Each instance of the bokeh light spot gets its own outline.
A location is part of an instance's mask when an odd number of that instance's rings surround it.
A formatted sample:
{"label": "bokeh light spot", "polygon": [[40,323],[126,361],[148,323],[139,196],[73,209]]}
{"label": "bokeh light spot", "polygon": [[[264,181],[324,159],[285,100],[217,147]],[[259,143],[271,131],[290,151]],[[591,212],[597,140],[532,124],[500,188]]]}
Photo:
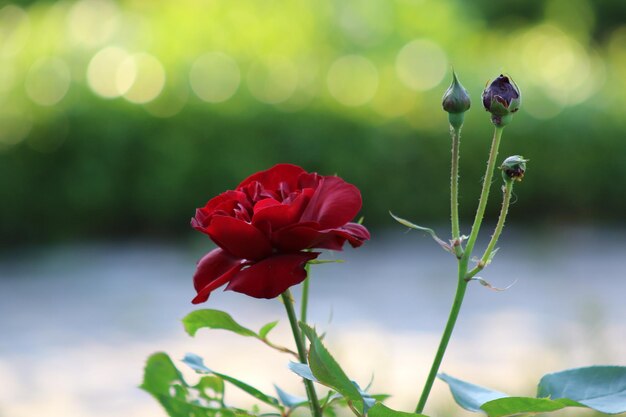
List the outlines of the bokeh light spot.
{"label": "bokeh light spot", "polygon": [[43,106],[51,106],[56,104],[61,101],[68,91],[70,85],[71,79],[69,67],[64,61],[57,57],[44,57],[35,62],[30,68],[26,76],[25,83],[26,94],[36,103]]}
{"label": "bokeh light spot", "polygon": [[237,64],[233,58],[221,52],[213,52],[202,55],[194,62],[190,70],[189,77],[189,81],[192,89],[199,98],[207,102],[214,103],[219,103],[230,99],[236,92],[240,84],[241,76],[239,68]]}
{"label": "bokeh light spot", "polygon": [[15,5],[10,4],[0,9],[0,56],[8,57],[17,54],[24,46],[30,34],[30,21],[28,16],[24,10]]}
{"label": "bokeh light spot", "polygon": [[335,4],[339,29],[340,27],[346,36],[356,43],[363,46],[371,46],[382,42],[389,34],[393,32],[394,24],[393,8],[392,3],[386,0],[369,0],[365,2],[358,0],[344,0]]}
{"label": "bokeh light spot", "polygon": [[327,82],[328,88],[331,94],[337,101],[346,106],[358,106],[363,105],[371,101],[377,91],[379,83],[379,77],[377,69],[369,59],[358,55],[348,55],[339,58],[333,63],[328,72],[327,77]]}
{"label": "bokeh light spot", "polygon": [[396,71],[401,81],[410,88],[416,91],[425,91],[433,88],[439,84],[445,75],[447,67],[447,58],[445,53],[440,46],[430,40],[422,39],[417,39],[405,45],[398,54],[396,60]]}
{"label": "bokeh light spot", "polygon": [[526,78],[539,87],[546,96],[562,106],[568,106],[580,103],[589,98],[603,81],[603,68],[594,65],[590,56],[581,44],[554,26],[548,25],[539,25],[525,32],[521,39],[520,64],[524,66]]}
{"label": "bokeh light spot", "polygon": [[75,3],[70,10],[68,17],[68,29],[70,37],[74,43],[85,46],[90,47],[101,45],[112,37],[116,30],[119,24],[119,12],[115,3],[109,0],[82,0]]}
{"label": "bokeh light spot", "polygon": [[155,99],[161,92],[165,84],[166,77],[164,68],[160,61],[152,55],[145,53],[138,53],[128,58],[122,63],[118,69],[117,80],[118,88],[123,91],[131,79],[132,81],[128,88],[123,94],[124,98],[131,102],[138,104],[147,103]]}
{"label": "bokeh light spot", "polygon": [[97,94],[105,98],[113,98],[118,97],[124,93],[130,86],[134,80],[134,75],[121,92],[118,86],[118,72],[121,64],[129,58],[129,54],[123,49],[116,47],[107,47],[98,52],[91,60],[88,66],[87,75],[87,81],[90,88]]}
{"label": "bokeh light spot", "polygon": [[372,106],[376,112],[385,118],[393,118],[401,116],[409,112],[415,106],[416,98],[416,94],[410,90],[406,89],[402,83],[398,80],[393,65],[387,65],[381,70],[380,81],[380,87],[373,101]]}
{"label": "bokeh light spot", "polygon": [[297,67],[293,62],[284,57],[270,57],[266,62],[254,64],[250,69],[247,78],[248,87],[252,95],[260,101],[269,104],[276,104],[281,103],[289,99],[295,91],[298,85],[299,76]]}

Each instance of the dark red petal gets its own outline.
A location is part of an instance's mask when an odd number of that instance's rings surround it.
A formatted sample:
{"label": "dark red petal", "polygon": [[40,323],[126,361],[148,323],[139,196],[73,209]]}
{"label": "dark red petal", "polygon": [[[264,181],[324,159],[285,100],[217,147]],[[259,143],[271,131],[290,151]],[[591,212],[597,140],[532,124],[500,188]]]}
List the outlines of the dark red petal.
{"label": "dark red petal", "polygon": [[319,223],[321,229],[331,229],[340,227],[353,219],[361,208],[362,203],[360,191],[354,185],[347,183],[338,177],[326,176],[321,180],[301,218],[301,221],[314,221]]}
{"label": "dark red petal", "polygon": [[223,209],[226,207],[236,206],[236,203],[246,203],[247,199],[246,195],[242,192],[238,191],[229,190],[209,200],[205,206],[201,210],[207,213],[209,213],[214,210]]}
{"label": "dark red petal", "polygon": [[319,224],[315,222],[305,222],[287,226],[279,230],[273,232],[271,238],[273,246],[284,252],[295,252],[314,247],[318,237]]}
{"label": "dark red petal", "polygon": [[303,281],[306,277],[305,264],[309,261],[316,258],[320,254],[313,252],[301,252],[292,254],[276,255],[253,264],[247,268],[242,270],[233,277],[226,289],[227,290],[238,292],[257,298],[274,298],[281,294],[290,287]]}
{"label": "dark red petal", "polygon": [[288,203],[282,204],[276,204],[264,203],[268,200],[263,200],[256,204],[254,208],[254,214],[252,220],[252,224],[265,231],[264,223],[270,226],[268,230],[275,231],[294,223],[299,220],[312,194],[312,190],[308,189],[303,193],[296,196],[293,200]]}
{"label": "dark red petal", "polygon": [[344,227],[333,229],[319,230],[319,226],[315,223],[303,223],[284,228],[273,234],[273,244],[282,251],[296,251],[311,248],[315,248],[335,250],[342,250],[343,245],[347,241],[354,247],[361,246],[365,240],[370,238],[369,233],[365,227],[354,223],[348,223]]}
{"label": "dark red petal", "polygon": [[258,181],[265,188],[274,191],[281,189],[280,183],[285,182],[293,192],[297,187],[297,181],[300,174],[306,172],[301,167],[290,164],[278,164],[267,170],[253,174],[240,183],[237,189],[241,189],[251,182]]}
{"label": "dark red petal", "polygon": [[206,301],[212,291],[228,282],[245,264],[242,260],[236,258],[219,248],[208,253],[198,262],[196,271],[193,277],[194,287],[198,294],[192,301],[193,305]]}
{"label": "dark red petal", "polygon": [[366,227],[356,223],[347,223],[342,229],[347,231],[352,237],[349,241],[352,246],[355,247],[361,246],[365,240],[369,240],[371,236],[369,232]]}
{"label": "dark red petal", "polygon": [[269,207],[278,206],[282,205],[281,204],[280,202],[272,198],[266,198],[264,199],[259,201],[255,203],[253,209],[253,213],[256,214],[257,212]]}
{"label": "dark red petal", "polygon": [[258,229],[246,222],[232,217],[222,216],[214,216],[211,221],[210,225],[206,228],[206,232],[214,241],[219,246],[237,258],[251,260],[258,260],[266,257],[272,252],[272,248],[269,239]]}
{"label": "dark red petal", "polygon": [[197,230],[205,232],[205,228],[209,225],[212,217],[217,214],[222,215],[232,215],[237,207],[242,206],[250,206],[246,196],[243,192],[229,190],[211,199],[204,207],[197,209],[194,217],[191,222],[191,226]]}

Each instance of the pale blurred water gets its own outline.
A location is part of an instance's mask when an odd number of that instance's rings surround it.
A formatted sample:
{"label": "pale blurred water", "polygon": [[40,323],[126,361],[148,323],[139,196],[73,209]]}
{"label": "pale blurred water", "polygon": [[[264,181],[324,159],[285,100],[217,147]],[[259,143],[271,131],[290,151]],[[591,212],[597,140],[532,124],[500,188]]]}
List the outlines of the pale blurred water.
{"label": "pale blurred water", "polygon": [[[201,331],[195,339],[185,335],[179,320],[194,308],[223,308],[244,325],[256,329],[270,321],[282,319],[274,334],[275,341],[290,346],[289,328],[278,300],[255,300],[236,293],[215,292],[207,304],[197,307],[189,304],[194,294],[190,278],[200,252],[184,247],[143,242],[130,244],[82,244],[5,255],[0,261],[0,417],[37,417],[165,416],[156,402],[139,389],[145,357],[158,350],[167,351],[176,361],[189,351],[202,355],[211,368],[234,375],[270,393],[274,382],[296,393],[302,393],[299,381],[285,368],[289,358],[256,342],[221,331]],[[623,265],[626,241],[621,230],[570,229],[536,232],[508,229],[494,263],[481,275],[498,288],[517,283],[506,292],[493,292],[477,284],[471,286],[442,370],[455,376],[515,394],[531,395],[534,384],[544,373],[570,367],[607,363],[626,364],[626,278]],[[325,259],[341,258],[347,262],[313,266],[310,318],[319,329],[328,331],[327,344],[353,378],[365,385],[374,373],[374,391],[392,393],[391,406],[412,410],[429,366],[454,293],[455,261],[426,236],[396,230],[378,234],[363,248],[325,255]],[[427,411],[437,415],[451,410],[450,397],[443,383],[437,383]],[[232,388],[227,397],[233,402],[250,402]]]}

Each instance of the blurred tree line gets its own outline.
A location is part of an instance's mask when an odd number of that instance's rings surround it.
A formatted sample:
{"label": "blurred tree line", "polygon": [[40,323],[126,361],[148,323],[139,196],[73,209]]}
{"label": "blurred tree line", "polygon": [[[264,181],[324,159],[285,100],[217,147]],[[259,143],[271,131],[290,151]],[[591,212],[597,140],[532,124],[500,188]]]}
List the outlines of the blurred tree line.
{"label": "blurred tree line", "polygon": [[[512,207],[513,221],[531,224],[623,222],[626,205],[623,185],[626,175],[623,108],[626,66],[626,3],[618,0],[584,1],[447,2],[396,0],[391,10],[380,1],[362,10],[359,2],[309,2],[285,10],[275,1],[264,12],[278,20],[279,29],[262,26],[226,28],[235,13],[258,12],[251,2],[228,6],[197,12],[198,1],[177,2],[177,14],[167,2],[84,0],[80,2],[16,1],[0,9],[0,65],[0,234],[4,245],[109,237],[177,237],[189,235],[188,220],[199,206],[253,172],[280,162],[291,162],[326,175],[336,173],[363,190],[365,223],[373,227],[391,224],[388,210],[422,224],[446,223],[449,215],[449,141],[446,115],[440,108],[440,98],[449,81],[449,65],[454,63],[474,102],[468,113],[461,142],[461,214],[468,224],[475,209],[491,136],[489,117],[480,106],[480,92],[486,80],[508,70],[524,92],[523,108],[505,132],[499,159],[518,153],[530,159],[527,176],[515,190],[519,198]],[[158,97],[143,102],[143,96],[105,97],[87,69],[97,53],[110,45],[159,56],[166,77]],[[206,99],[186,78],[197,56],[212,50],[226,51],[240,63],[239,83],[229,100]],[[104,7],[139,23],[134,33],[123,31],[98,43],[81,45],[59,34],[66,21],[89,7]],[[254,87],[254,59],[270,62],[276,51],[270,47],[285,37],[288,44],[280,53],[297,61],[302,50],[320,62],[309,84],[302,86],[302,70],[292,96],[281,101],[278,95],[292,73],[279,71],[278,84],[271,77],[272,63],[258,73],[269,78]],[[432,86],[419,85],[423,78],[403,78],[400,55],[406,48],[415,39],[431,39],[446,52],[445,71]],[[572,53],[556,57],[565,67],[523,46],[552,36]],[[297,21],[310,6],[314,16],[303,20],[303,33],[280,32],[281,18]],[[347,56],[363,68],[335,82],[330,73],[342,74],[337,58]],[[22,29],[13,17],[27,15],[29,31],[19,51],[7,49]],[[220,32],[235,33],[240,29],[247,40],[220,39]],[[419,54],[408,60],[418,70],[429,63]],[[363,91],[374,85],[371,97],[354,95],[363,82]],[[55,90],[63,76],[67,65],[67,90]],[[249,37],[267,38],[248,51]],[[495,196],[489,209],[495,217],[500,205]],[[36,71],[52,68],[50,82]],[[567,21],[559,21],[559,13],[565,4]],[[150,27],[149,41],[144,44],[144,27]],[[498,197],[499,179],[493,187],[493,195]],[[207,31],[207,39],[195,39]],[[218,78],[222,85],[231,78]],[[577,76],[587,70],[587,79]]]}

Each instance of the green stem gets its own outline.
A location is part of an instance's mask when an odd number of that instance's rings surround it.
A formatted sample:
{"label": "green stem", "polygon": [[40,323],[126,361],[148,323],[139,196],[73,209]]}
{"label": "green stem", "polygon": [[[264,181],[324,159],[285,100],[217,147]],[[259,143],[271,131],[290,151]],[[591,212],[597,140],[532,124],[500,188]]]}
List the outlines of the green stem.
{"label": "green stem", "polygon": [[[466,290],[468,282],[465,278],[467,273],[468,263],[481,226],[485,211],[501,138],[503,127],[496,127],[494,134],[481,193],[475,219],[473,224],[471,233],[466,248],[458,262],[458,278],[457,289],[445,329],[436,354],[416,409],[416,413],[421,413],[425,406],[446,350],[459,314]],[[454,196],[455,192],[450,192]],[[454,184],[454,180],[450,183]]]}
{"label": "green stem", "polygon": [[453,243],[455,254],[457,258],[461,258],[463,252],[460,241],[460,232],[458,208],[458,189],[459,167],[460,129],[450,126],[450,132],[452,140],[452,150],[451,173],[451,223]]}
{"label": "green stem", "polygon": [[495,129],[492,143],[480,197],[479,203],[472,228],[463,257],[466,262],[470,258],[480,230],[486,207],[490,189],[497,156],[503,129],[503,127],[496,126]]}
{"label": "green stem", "polygon": [[[293,298],[288,288],[281,296],[282,299],[285,306],[288,317],[296,345],[299,359],[301,364],[307,364],[307,354],[303,338],[298,325],[298,322],[293,304]],[[303,378],[311,411],[314,417],[322,417],[319,401],[312,381]]]}
{"label": "green stem", "polygon": [[423,389],[415,412],[419,414],[422,413],[436,377],[450,339],[458,317],[467,287],[467,282],[464,278],[467,271],[467,262],[462,260],[459,262],[458,281],[458,285],[447,323],[442,336],[439,346]]}
{"label": "green stem", "polygon": [[300,321],[307,324],[308,300],[309,296],[310,278],[310,265],[308,262],[305,267],[306,273],[306,278],[303,283],[301,297],[301,302]]}
{"label": "green stem", "polygon": [[489,243],[480,261],[477,266],[467,273],[465,279],[467,280],[473,277],[487,265],[502,232],[508,212],[509,207],[512,194],[512,190],[514,181],[507,181],[503,189],[503,198],[501,210],[497,224],[493,234]]}

